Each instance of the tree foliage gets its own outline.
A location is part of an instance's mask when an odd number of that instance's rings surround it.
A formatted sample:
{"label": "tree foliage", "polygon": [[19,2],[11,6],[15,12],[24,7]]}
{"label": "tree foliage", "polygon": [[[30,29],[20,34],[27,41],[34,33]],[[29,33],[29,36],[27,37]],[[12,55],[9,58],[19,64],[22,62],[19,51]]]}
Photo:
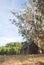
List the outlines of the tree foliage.
{"label": "tree foliage", "polygon": [[0,55],[5,55],[3,54],[8,55],[15,55],[20,54],[20,50],[23,45],[22,43],[18,42],[9,42],[11,43],[7,43],[5,46],[1,47],[0,48]]}
{"label": "tree foliage", "polygon": [[[23,37],[26,38],[28,41],[31,39],[31,40],[35,40],[37,43],[40,38],[42,41],[44,41],[44,16],[43,16],[43,10],[42,9],[44,9],[43,7],[44,5],[43,4],[44,4],[44,1],[43,0],[39,0],[38,1],[36,0],[33,2],[33,0],[30,0],[28,1],[30,3],[31,7],[26,4],[25,8],[23,9],[23,11],[16,12],[15,10],[12,11],[12,13],[14,15],[14,19],[12,20],[12,24],[15,24],[19,28],[19,33],[21,33]],[[39,8],[42,8],[42,9]],[[42,11],[41,10],[42,10]]]}
{"label": "tree foliage", "polygon": [[42,15],[44,15],[44,0],[38,0],[39,7],[38,5],[39,11],[41,11]]}

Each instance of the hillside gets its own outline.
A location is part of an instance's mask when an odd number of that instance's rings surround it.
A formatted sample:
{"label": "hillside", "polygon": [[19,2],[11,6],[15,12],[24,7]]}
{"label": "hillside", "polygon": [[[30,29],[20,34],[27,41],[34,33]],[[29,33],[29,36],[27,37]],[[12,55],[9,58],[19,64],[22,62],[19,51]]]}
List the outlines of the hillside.
{"label": "hillside", "polygon": [[1,54],[0,59],[0,65],[44,65],[44,55],[16,55],[4,56],[6,55],[2,56]]}

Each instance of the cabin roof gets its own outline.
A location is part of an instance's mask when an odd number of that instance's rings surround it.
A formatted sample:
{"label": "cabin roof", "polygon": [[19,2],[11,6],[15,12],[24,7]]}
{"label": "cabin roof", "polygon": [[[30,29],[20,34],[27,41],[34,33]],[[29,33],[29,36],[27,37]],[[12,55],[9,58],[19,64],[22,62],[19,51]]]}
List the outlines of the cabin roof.
{"label": "cabin roof", "polygon": [[35,43],[31,41],[31,42],[28,43],[23,45],[22,48],[23,49],[24,49],[33,44],[34,44],[38,47]]}

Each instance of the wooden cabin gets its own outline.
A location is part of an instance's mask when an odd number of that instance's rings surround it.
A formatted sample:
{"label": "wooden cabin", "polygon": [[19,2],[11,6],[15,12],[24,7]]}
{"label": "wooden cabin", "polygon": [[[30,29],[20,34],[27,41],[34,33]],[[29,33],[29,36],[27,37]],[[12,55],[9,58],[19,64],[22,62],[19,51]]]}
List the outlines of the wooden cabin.
{"label": "wooden cabin", "polygon": [[41,53],[40,48],[33,42],[29,42],[31,43],[24,44],[21,49],[21,54],[40,54]]}

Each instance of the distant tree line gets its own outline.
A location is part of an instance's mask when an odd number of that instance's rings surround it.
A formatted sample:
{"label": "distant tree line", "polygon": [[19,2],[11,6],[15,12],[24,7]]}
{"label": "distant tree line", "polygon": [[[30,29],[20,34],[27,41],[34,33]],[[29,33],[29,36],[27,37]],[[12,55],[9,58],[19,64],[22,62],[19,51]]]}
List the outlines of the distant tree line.
{"label": "distant tree line", "polygon": [[8,55],[15,55],[20,54],[20,49],[22,48],[23,44],[28,43],[26,42],[21,42],[23,43],[17,42],[12,42],[8,43],[4,46],[0,47],[0,55],[5,55],[3,54]]}

